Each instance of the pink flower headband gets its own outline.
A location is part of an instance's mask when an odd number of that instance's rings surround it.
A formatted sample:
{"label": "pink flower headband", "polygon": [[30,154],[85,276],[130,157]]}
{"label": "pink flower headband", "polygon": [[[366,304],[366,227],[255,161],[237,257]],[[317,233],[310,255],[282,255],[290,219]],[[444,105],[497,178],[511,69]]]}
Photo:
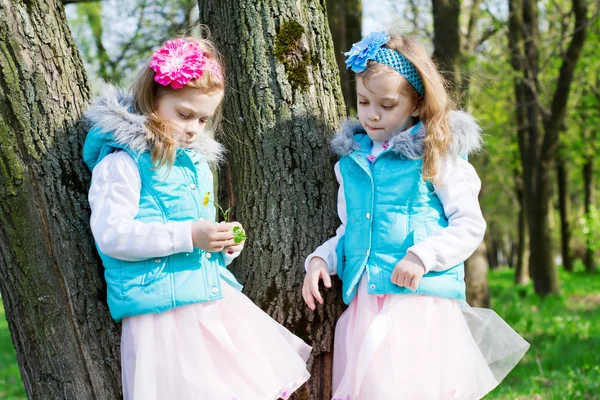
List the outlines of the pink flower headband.
{"label": "pink flower headband", "polygon": [[204,51],[197,42],[189,42],[184,39],[168,40],[164,46],[155,52],[149,65],[155,72],[154,80],[164,86],[171,85],[172,89],[177,89],[181,88],[191,80],[200,78],[206,70],[214,73],[219,80],[223,82],[223,76],[217,63],[205,56]]}

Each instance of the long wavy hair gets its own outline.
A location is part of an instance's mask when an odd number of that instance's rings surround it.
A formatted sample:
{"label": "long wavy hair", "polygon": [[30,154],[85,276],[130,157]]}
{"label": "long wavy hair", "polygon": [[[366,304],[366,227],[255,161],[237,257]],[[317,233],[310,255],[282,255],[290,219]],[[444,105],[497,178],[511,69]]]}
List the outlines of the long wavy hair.
{"label": "long wavy hair", "polygon": [[[152,159],[155,168],[159,168],[165,165],[172,166],[176,157],[177,145],[174,134],[175,128],[167,121],[162,120],[156,113],[158,100],[168,92],[175,90],[169,86],[165,87],[154,81],[155,72],[149,65],[150,59],[138,74],[131,88],[133,99],[133,106],[136,113],[142,114],[148,117],[146,124],[148,140],[151,145]],[[174,39],[183,39],[189,42],[197,42],[203,50],[206,57],[216,62],[220,69],[223,80],[214,73],[207,69],[200,78],[188,82],[185,86],[202,90],[209,94],[215,91],[225,91],[225,70],[222,56],[210,40],[197,38],[192,36],[174,37]],[[210,123],[210,129],[217,130],[222,119],[222,108],[220,103]]]}
{"label": "long wavy hair", "polygon": [[[449,150],[452,138],[449,114],[454,107],[454,103],[448,94],[447,84],[424,47],[413,37],[400,34],[390,34],[390,40],[383,46],[401,53],[415,66],[424,84],[424,95],[421,96],[406,79],[400,87],[400,92],[411,99],[416,106],[419,113],[419,118],[426,130],[426,135],[424,140],[423,165],[423,179],[427,181],[434,181],[437,174],[439,161]],[[366,83],[370,78],[383,73],[391,73],[391,68],[374,61],[369,61],[366,70],[357,75]]]}

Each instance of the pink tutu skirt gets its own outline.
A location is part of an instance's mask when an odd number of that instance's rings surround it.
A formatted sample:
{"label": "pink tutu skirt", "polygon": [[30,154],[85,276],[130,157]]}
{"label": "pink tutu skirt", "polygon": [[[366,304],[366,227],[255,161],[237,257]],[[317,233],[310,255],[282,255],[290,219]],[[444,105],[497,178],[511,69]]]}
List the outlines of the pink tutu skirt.
{"label": "pink tutu skirt", "polygon": [[341,317],[336,326],[333,375],[334,400],[404,400],[479,399],[496,387],[527,351],[529,344],[523,339],[492,310],[472,308],[464,302],[421,295],[368,295],[366,279],[363,275],[356,297]]}
{"label": "pink tutu skirt", "polygon": [[223,299],[180,307],[161,314],[147,314],[123,319],[121,348],[123,392],[125,400],[265,400],[286,398],[309,378],[306,364],[311,348],[264,312],[243,294],[223,281],[222,285]]}

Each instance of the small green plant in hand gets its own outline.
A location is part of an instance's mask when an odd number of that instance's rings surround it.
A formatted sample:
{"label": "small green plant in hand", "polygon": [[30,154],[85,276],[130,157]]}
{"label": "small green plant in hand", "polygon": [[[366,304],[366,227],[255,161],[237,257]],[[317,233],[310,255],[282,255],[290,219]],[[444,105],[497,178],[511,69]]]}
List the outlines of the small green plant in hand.
{"label": "small green plant in hand", "polygon": [[[208,192],[204,195],[203,202],[203,206],[208,206],[209,203],[213,203],[220,211],[224,221],[227,221],[227,218],[231,209],[231,208],[224,210],[219,204],[215,202],[210,200],[210,192]],[[244,229],[236,225],[233,229],[234,239],[234,243],[239,244],[247,239]]]}

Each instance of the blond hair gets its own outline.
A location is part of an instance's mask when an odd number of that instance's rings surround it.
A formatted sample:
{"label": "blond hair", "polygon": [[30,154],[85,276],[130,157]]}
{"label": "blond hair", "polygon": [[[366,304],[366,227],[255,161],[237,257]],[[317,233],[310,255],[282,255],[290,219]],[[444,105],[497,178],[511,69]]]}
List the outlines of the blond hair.
{"label": "blond hair", "polygon": [[[419,118],[426,130],[424,142],[423,163],[423,180],[434,182],[438,171],[438,165],[440,158],[447,154],[452,140],[452,136],[449,115],[455,104],[447,93],[447,84],[424,47],[414,38],[406,35],[396,34],[390,34],[391,39],[383,47],[400,52],[415,66],[423,82],[425,93],[421,96],[417,91],[407,80],[403,80],[404,84],[400,86],[400,92],[409,97],[417,107]],[[369,61],[366,70],[356,75],[365,81],[381,73],[389,73],[391,68],[374,61]]]}
{"label": "blond hair", "polygon": [[[152,159],[155,168],[159,168],[165,165],[172,166],[175,159],[177,148],[177,143],[174,137],[174,127],[167,121],[162,120],[156,113],[158,99],[166,93],[175,90],[169,86],[163,86],[154,80],[155,71],[149,65],[149,60],[138,74],[131,88],[134,112],[148,116],[146,124],[148,141],[151,145]],[[201,77],[188,82],[185,86],[202,90],[208,93],[225,90],[225,74],[224,63],[221,55],[211,41],[190,36],[173,38],[199,43],[206,57],[216,63],[220,70],[222,76],[220,77],[209,69],[205,69]],[[218,129],[222,116],[221,104],[220,103],[211,122],[211,127],[213,131]]]}

